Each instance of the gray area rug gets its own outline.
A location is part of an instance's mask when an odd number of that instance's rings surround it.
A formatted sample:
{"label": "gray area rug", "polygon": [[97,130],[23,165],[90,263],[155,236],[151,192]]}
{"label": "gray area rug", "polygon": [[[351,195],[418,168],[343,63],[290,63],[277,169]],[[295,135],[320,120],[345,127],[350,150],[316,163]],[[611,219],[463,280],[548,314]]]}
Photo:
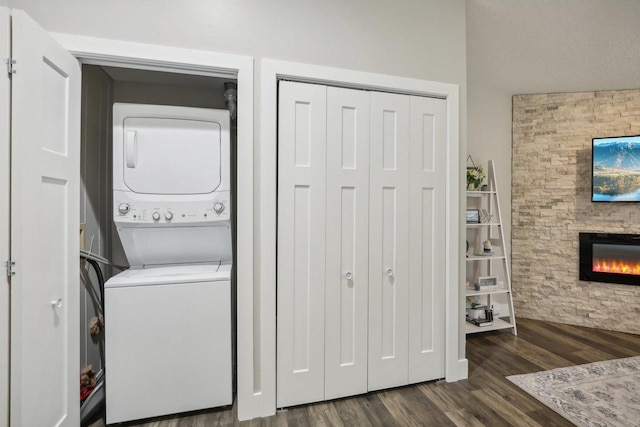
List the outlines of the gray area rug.
{"label": "gray area rug", "polygon": [[543,371],[530,374],[514,375],[506,378],[567,419],[579,426],[601,427],[608,426],[626,426],[640,427],[640,356]]}

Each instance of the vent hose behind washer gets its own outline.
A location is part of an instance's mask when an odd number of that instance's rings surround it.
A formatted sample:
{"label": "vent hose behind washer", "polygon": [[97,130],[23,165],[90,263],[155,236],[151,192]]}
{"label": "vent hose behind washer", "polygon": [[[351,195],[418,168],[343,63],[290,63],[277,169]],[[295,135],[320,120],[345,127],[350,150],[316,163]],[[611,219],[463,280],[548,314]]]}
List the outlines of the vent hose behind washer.
{"label": "vent hose behind washer", "polygon": [[97,261],[91,258],[85,257],[81,254],[81,257],[92,266],[95,271],[97,276],[100,293],[100,305],[103,316],[104,314],[104,277],[100,267]]}

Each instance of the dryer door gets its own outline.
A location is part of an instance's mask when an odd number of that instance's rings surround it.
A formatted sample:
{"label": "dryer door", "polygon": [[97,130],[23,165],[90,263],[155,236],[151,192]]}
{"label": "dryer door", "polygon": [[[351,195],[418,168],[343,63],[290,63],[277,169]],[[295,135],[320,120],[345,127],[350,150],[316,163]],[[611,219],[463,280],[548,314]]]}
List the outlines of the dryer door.
{"label": "dryer door", "polygon": [[221,137],[222,129],[220,123],[213,121],[150,117],[126,117],[123,122],[122,132],[123,144],[122,155],[124,184],[133,192],[148,194],[203,194],[210,193],[217,189],[221,182]]}

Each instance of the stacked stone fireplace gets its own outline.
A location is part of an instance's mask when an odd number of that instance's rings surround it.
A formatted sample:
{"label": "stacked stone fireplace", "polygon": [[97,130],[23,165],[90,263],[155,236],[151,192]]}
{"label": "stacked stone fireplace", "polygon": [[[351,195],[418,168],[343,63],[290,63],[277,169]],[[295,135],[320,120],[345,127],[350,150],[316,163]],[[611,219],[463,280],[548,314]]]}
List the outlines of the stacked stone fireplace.
{"label": "stacked stone fireplace", "polygon": [[[592,203],[591,198],[592,137],[640,135],[640,90],[620,91],[518,95],[513,97],[512,204],[512,277],[515,312],[517,316],[638,334],[640,330],[640,285],[640,276],[616,273],[608,274],[612,281],[602,281],[598,274],[581,279],[580,232],[640,235],[640,203]],[[631,246],[618,241],[617,246]]]}

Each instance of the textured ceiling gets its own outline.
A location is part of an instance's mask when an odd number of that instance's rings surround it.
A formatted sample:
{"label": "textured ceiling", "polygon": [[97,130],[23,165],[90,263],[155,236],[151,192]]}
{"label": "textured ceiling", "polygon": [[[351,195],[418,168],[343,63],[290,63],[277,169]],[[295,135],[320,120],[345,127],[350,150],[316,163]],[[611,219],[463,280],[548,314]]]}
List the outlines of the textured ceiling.
{"label": "textured ceiling", "polygon": [[529,93],[562,92],[640,88],[640,0],[467,0],[467,73],[469,85],[479,85],[510,94]]}

